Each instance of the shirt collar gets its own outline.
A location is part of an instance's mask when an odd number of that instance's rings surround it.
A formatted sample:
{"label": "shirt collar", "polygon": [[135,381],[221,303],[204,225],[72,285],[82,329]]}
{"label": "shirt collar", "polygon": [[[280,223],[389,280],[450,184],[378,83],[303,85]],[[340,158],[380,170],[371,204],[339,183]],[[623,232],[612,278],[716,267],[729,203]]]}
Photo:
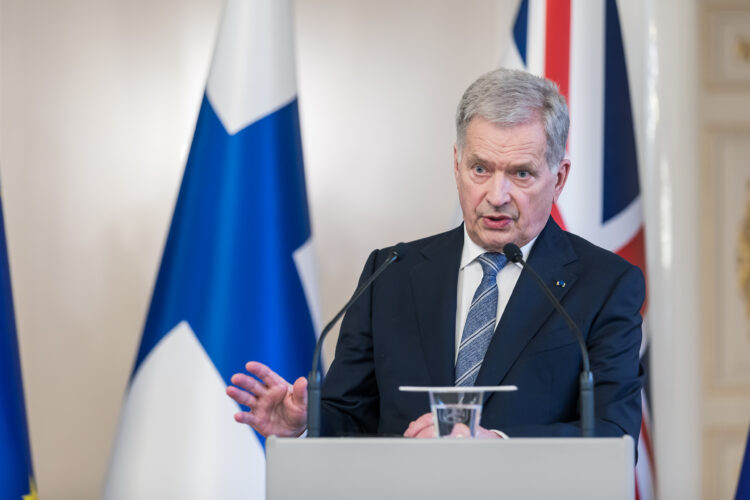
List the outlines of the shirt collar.
{"label": "shirt collar", "polygon": [[[471,239],[468,234],[465,223],[463,226],[464,237],[464,241],[460,265],[460,269],[463,270],[468,265],[475,261],[475,259],[487,251],[475,243]],[[521,248],[524,260],[527,260],[530,252],[538,236],[538,235]]]}

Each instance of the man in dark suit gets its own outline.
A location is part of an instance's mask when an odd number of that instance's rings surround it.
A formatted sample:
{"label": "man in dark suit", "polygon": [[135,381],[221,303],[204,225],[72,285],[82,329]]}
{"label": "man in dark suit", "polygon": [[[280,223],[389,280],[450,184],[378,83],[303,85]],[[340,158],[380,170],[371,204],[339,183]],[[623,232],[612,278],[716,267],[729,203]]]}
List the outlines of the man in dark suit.
{"label": "man in dark suit", "polygon": [[[408,437],[432,437],[434,430],[425,395],[400,393],[399,385],[518,385],[518,392],[493,394],[485,399],[479,436],[578,436],[578,377],[581,370],[581,352],[571,332],[528,275],[501,255],[505,243],[515,243],[557,296],[584,334],[595,379],[596,435],[601,436],[638,435],[641,421],[640,396],[642,381],[638,353],[641,340],[641,308],[646,290],[641,272],[618,257],[560,229],[550,217],[552,206],[561,193],[571,167],[564,155],[568,129],[568,108],[553,82],[520,71],[497,70],[482,76],[466,90],[457,111],[457,141],[454,147],[454,170],[464,223],[452,231],[409,243],[403,261],[390,267],[354,305],[343,321],[333,364],[323,386],[323,432],[327,434],[403,434]],[[305,429],[306,406],[304,377],[291,385],[263,365],[251,361],[246,367],[253,376],[235,374],[226,393],[252,410],[234,415],[237,421],[249,424],[264,435],[299,436]],[[388,249],[371,253],[361,279],[366,279],[389,253]]]}

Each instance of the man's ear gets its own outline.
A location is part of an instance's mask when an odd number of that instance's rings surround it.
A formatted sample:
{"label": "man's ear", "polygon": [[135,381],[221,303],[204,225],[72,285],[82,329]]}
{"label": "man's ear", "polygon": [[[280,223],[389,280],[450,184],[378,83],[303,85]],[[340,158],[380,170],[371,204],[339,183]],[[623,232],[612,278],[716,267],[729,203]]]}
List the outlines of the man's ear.
{"label": "man's ear", "polygon": [[561,161],[556,174],[555,189],[555,193],[553,201],[556,202],[562,192],[568,177],[570,170],[571,164],[570,160],[566,158]]}
{"label": "man's ear", "polygon": [[453,147],[454,165],[454,176],[457,180],[459,173],[459,162],[457,145],[455,143]]}

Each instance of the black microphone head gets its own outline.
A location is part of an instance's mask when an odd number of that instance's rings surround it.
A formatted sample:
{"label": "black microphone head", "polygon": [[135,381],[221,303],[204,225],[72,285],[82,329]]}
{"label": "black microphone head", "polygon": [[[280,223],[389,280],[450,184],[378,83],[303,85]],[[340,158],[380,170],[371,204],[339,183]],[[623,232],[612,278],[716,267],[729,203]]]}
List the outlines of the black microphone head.
{"label": "black microphone head", "polygon": [[519,263],[523,262],[523,255],[519,247],[515,244],[511,242],[503,246],[503,253],[509,261],[515,263]]}
{"label": "black microphone head", "polygon": [[402,242],[395,245],[390,255],[394,258],[394,261],[400,261],[405,257],[408,252],[408,246]]}

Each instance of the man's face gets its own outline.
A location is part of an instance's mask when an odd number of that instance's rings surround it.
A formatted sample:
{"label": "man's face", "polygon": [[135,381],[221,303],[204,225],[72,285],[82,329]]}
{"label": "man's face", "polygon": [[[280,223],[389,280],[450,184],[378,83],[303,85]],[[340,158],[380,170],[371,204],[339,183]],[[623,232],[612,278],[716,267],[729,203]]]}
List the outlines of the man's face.
{"label": "man's face", "polygon": [[570,162],[564,159],[555,174],[549,169],[545,158],[546,136],[541,120],[513,127],[502,127],[476,116],[468,124],[460,163],[458,151],[454,145],[454,170],[463,217],[468,234],[475,243],[488,251],[501,252],[504,245],[511,242],[521,247],[538,235],[546,224],[553,204],[562,192],[569,170]]}

